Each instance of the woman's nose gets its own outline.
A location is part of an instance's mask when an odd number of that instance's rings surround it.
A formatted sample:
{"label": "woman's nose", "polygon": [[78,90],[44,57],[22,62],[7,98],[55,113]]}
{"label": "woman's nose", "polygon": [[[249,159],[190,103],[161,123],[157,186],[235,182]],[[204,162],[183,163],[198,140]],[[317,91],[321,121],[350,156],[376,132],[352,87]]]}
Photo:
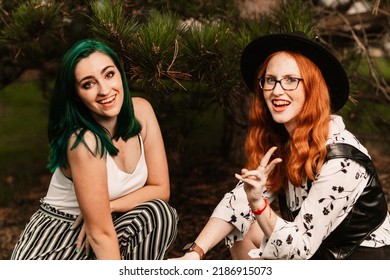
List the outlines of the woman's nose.
{"label": "woman's nose", "polygon": [[110,91],[110,87],[103,81],[104,82],[100,82],[99,85],[99,95],[108,95]]}
{"label": "woman's nose", "polygon": [[273,90],[273,94],[276,95],[280,95],[284,93],[285,92],[283,88],[282,87],[280,82],[277,82],[275,85],[275,86]]}

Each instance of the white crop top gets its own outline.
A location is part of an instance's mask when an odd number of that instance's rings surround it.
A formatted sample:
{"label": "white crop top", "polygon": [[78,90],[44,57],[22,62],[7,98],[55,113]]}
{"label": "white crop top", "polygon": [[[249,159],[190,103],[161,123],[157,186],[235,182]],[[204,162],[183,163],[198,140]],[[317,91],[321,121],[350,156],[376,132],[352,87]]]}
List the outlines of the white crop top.
{"label": "white crop top", "polygon": [[[141,152],[141,155],[136,167],[132,173],[127,173],[119,169],[111,156],[107,152],[106,164],[107,168],[108,186],[110,200],[113,200],[136,190],[144,186],[147,180],[148,172],[144,154],[144,148],[141,136],[139,136]],[[73,181],[63,175],[59,167],[53,173],[46,197],[44,197],[43,202],[48,204],[63,212],[75,215],[79,215],[80,211],[74,188]]]}

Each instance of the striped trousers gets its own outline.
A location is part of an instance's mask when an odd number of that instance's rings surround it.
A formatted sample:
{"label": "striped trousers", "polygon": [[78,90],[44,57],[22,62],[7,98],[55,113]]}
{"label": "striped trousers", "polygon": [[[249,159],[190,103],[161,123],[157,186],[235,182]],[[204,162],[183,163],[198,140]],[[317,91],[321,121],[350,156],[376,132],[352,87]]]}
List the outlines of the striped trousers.
{"label": "striped trousers", "polygon": [[[113,213],[113,223],[117,234],[120,247],[120,252],[122,259],[135,260],[162,260],[170,247],[175,240],[177,233],[178,216],[175,209],[165,202],[161,200],[152,200],[139,205],[128,212],[124,213]],[[75,229],[71,228],[77,216],[61,212],[47,204],[41,203],[39,210],[35,212],[26,226],[15,246],[10,259],[17,260],[60,260],[97,259],[93,253],[86,255],[85,243],[77,253],[76,250],[77,238],[81,229],[81,225]]]}

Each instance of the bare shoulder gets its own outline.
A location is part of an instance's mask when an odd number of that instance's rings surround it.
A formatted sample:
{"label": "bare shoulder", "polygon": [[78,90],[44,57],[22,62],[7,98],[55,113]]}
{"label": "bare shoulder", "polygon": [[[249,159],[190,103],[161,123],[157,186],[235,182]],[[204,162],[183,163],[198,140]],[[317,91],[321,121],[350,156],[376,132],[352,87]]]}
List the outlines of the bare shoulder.
{"label": "bare shoulder", "polygon": [[89,155],[90,154],[95,155],[100,152],[99,149],[101,145],[99,138],[92,132],[88,130],[82,135],[82,139],[79,141],[77,146],[75,146],[80,131],[75,131],[70,137],[68,146],[68,150],[70,151],[74,151],[78,153],[86,149]]}
{"label": "bare shoulder", "polygon": [[140,97],[133,97],[132,100],[134,108],[134,110],[143,110],[147,109],[148,110],[152,109],[152,107],[149,101],[144,98]]}
{"label": "bare shoulder", "polygon": [[138,119],[142,122],[146,121],[149,117],[154,116],[154,111],[150,103],[146,99],[139,97],[133,97],[132,100],[134,109],[134,113],[137,119]]}

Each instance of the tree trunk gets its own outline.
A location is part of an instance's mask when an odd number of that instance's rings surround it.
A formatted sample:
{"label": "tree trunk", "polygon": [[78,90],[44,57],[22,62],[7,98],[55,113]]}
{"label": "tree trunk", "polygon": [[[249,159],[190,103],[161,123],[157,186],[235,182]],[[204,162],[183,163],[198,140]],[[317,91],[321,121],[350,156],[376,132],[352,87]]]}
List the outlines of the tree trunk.
{"label": "tree trunk", "polygon": [[251,103],[253,94],[249,94],[244,95],[240,95],[240,98],[238,102],[225,109],[224,128],[223,134],[222,145],[223,153],[229,161],[238,166],[244,166],[246,162],[245,150],[244,146],[247,132],[249,107]]}

